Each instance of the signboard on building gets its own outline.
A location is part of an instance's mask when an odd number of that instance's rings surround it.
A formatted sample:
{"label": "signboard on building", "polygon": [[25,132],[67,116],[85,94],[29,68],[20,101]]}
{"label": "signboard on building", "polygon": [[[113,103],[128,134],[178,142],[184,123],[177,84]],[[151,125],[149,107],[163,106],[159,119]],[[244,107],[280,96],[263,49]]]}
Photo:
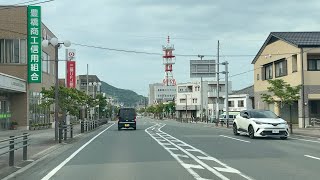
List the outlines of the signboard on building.
{"label": "signboard on building", "polygon": [[190,60],[190,77],[192,78],[196,78],[205,77],[203,78],[215,77],[216,75],[216,65],[215,60]]}
{"label": "signboard on building", "polygon": [[41,54],[42,56],[41,43],[42,40],[41,35],[42,30],[41,27],[42,22],[41,19],[41,6],[28,6],[27,11],[27,26],[28,46],[27,50],[28,58],[28,83],[41,83],[42,79],[42,61]]}
{"label": "signboard on building", "polygon": [[0,89],[8,90],[11,91],[22,92],[26,92],[26,82],[24,80],[8,75],[1,73],[0,74]]}
{"label": "signboard on building", "polygon": [[66,77],[67,75],[66,80],[66,87],[69,88],[76,88],[76,62],[74,61],[67,61],[67,70]]}
{"label": "signboard on building", "polygon": [[66,82],[66,87],[69,88],[76,88],[76,64],[75,60],[76,56],[75,49],[66,49]]}

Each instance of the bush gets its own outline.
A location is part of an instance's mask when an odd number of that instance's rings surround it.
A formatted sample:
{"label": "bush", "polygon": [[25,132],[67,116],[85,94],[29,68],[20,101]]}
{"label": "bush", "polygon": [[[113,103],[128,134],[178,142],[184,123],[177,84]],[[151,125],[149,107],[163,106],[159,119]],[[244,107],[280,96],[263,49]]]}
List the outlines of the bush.
{"label": "bush", "polygon": [[17,125],[19,124],[15,121],[13,121],[12,120],[11,125]]}

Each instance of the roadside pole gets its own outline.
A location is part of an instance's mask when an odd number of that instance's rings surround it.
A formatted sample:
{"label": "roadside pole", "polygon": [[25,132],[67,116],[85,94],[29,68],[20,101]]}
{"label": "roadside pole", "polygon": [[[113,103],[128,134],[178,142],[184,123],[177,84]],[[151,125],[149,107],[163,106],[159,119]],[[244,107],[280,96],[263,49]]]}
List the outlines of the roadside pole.
{"label": "roadside pole", "polygon": [[225,65],[225,73],[224,71],[225,77],[225,81],[226,85],[225,96],[226,112],[227,124],[227,128],[229,128],[229,110],[228,97],[229,91],[228,87],[229,89],[228,82],[228,63],[227,61],[221,64]]}
{"label": "roadside pole", "polygon": [[216,70],[217,74],[216,73],[217,80],[217,89],[216,93],[217,91],[216,107],[216,125],[218,125],[219,121],[219,106],[220,102],[218,101],[220,101],[219,94],[219,52],[220,46],[219,41],[218,39],[217,52],[217,67],[216,65],[217,71]]}

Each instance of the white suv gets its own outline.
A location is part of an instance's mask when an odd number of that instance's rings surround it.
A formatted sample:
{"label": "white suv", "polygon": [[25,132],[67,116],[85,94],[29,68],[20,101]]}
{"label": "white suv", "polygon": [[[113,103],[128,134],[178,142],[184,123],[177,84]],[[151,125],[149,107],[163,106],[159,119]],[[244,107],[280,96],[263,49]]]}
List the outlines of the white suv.
{"label": "white suv", "polygon": [[236,118],[233,123],[233,131],[234,135],[239,135],[239,132],[244,132],[249,135],[250,138],[261,137],[279,137],[282,139],[286,139],[289,135],[289,131],[287,122],[279,117],[271,111],[263,110],[244,110],[246,111],[241,111],[239,115],[236,116]]}

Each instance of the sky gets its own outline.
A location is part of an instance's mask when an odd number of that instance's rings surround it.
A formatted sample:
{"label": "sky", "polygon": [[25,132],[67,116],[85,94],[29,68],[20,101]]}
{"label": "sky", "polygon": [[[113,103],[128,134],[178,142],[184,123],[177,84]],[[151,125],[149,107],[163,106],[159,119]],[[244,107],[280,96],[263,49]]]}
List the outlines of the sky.
{"label": "sky", "polygon": [[[166,45],[166,39],[169,34],[171,42],[175,47],[174,54],[195,56],[176,56],[176,63],[173,67],[173,75],[178,83],[195,81],[199,79],[191,79],[189,71],[189,60],[199,59],[195,55],[206,55],[203,59],[216,60],[217,48],[217,41],[220,40],[220,62],[228,61],[233,90],[244,88],[253,84],[253,66],[251,62],[270,32],[287,31],[319,31],[320,1],[314,0],[303,1],[299,0],[186,0],[129,0],[125,1],[115,0],[57,0],[42,4],[42,20],[46,25],[61,41],[69,40],[74,44],[69,48],[76,49],[77,74],[86,74],[86,65],[89,64],[89,74],[96,74],[101,80],[119,88],[130,89],[144,96],[148,96],[148,84],[161,82],[164,78],[164,68],[161,55],[152,55],[129,53],[84,47],[76,44],[81,44],[108,48],[141,51],[155,53],[162,53],[162,45]],[[0,0],[4,4],[12,4],[24,2],[28,0]],[[59,64],[61,78],[65,77],[65,62]],[[62,47],[59,52],[59,59],[65,59],[65,51]]]}

